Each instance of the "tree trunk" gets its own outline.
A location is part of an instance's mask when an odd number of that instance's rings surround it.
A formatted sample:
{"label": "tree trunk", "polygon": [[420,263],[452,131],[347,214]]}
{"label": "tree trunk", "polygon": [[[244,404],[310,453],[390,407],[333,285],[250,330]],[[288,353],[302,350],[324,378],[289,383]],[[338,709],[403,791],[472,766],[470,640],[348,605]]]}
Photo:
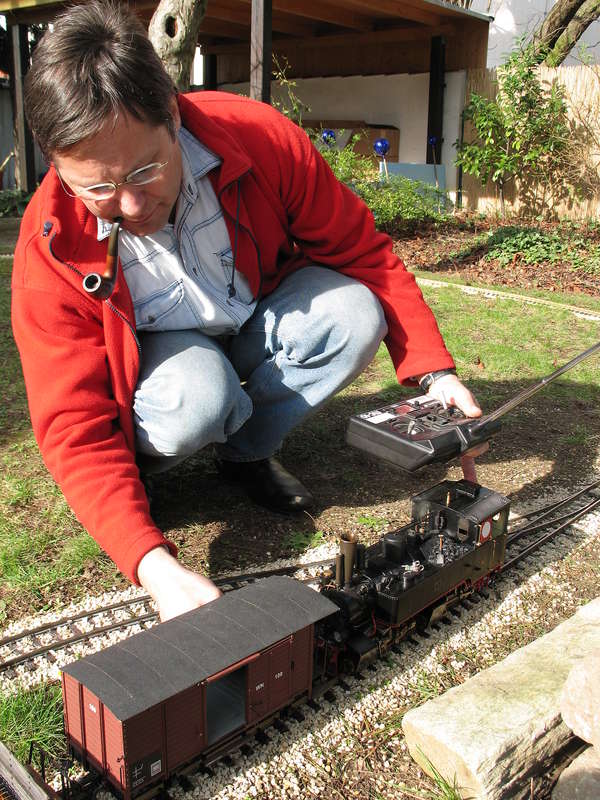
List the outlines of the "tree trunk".
{"label": "tree trunk", "polygon": [[148,31],[150,40],[179,91],[186,91],[190,89],[191,73],[200,25],[205,13],[207,0],[161,0],[151,20]]}
{"label": "tree trunk", "polygon": [[546,61],[547,65],[551,67],[556,67],[560,65],[568,55],[577,41],[591,23],[600,16],[600,0],[584,0],[556,41],[553,48],[548,54]]}
{"label": "tree trunk", "polygon": [[537,52],[540,64],[544,59],[549,66],[557,66],[562,63],[589,24],[600,16],[600,2],[596,0],[557,0],[540,26],[534,33],[531,40]]}
{"label": "tree trunk", "polygon": [[557,40],[584,1],[585,0],[557,0],[548,13],[540,26],[533,35],[532,40],[538,49],[541,55],[540,61],[544,59],[545,54],[553,48]]}

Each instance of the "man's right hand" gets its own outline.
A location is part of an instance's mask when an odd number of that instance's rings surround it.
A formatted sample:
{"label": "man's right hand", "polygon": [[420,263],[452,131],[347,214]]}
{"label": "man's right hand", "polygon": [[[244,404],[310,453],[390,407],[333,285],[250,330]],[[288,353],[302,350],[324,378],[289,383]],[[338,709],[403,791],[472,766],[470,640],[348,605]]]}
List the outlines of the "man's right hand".
{"label": "man's right hand", "polygon": [[222,592],[207,578],[185,567],[163,547],[157,547],[145,554],[139,563],[137,573],[139,582],[155,601],[160,617],[163,622],[207,603],[221,596]]}

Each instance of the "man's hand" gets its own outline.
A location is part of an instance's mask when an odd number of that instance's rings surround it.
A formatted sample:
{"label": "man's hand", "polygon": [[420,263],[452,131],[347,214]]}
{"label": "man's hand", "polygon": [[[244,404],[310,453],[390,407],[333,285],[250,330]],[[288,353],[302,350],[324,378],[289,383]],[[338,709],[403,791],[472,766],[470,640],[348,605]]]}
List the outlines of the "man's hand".
{"label": "man's hand", "polygon": [[163,547],[157,547],[147,553],[140,561],[137,572],[139,582],[156,602],[161,621],[165,621],[193,609],[203,605],[220,596],[222,592],[209,579],[190,570],[181,564]]}
{"label": "man's hand", "polygon": [[[478,417],[482,415],[482,410],[472,394],[460,381],[454,374],[448,374],[437,379],[430,387],[428,394],[438,400],[448,405],[453,405],[457,407],[468,417]],[[464,479],[477,483],[474,458],[489,450],[489,442],[482,442],[461,455],[461,463]]]}
{"label": "man's hand", "polygon": [[453,405],[457,407],[468,417],[478,417],[482,415],[482,410],[472,394],[461,382],[455,374],[447,374],[434,381],[428,391],[428,395],[447,405]]}

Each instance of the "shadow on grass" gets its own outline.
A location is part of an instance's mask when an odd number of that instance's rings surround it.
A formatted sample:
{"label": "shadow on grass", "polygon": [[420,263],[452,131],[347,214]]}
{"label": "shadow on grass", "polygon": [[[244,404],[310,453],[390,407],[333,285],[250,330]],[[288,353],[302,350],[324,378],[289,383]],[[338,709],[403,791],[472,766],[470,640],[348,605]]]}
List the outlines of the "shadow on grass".
{"label": "shadow on grass", "polygon": [[[348,416],[389,403],[407,392],[399,388],[376,394],[340,396],[288,438],[281,454],[282,461],[307,485],[317,499],[313,515],[285,516],[262,509],[249,501],[241,488],[221,482],[209,453],[202,453],[159,479],[157,490],[157,523],[169,536],[173,536],[193,563],[209,563],[212,572],[292,555],[290,544],[294,534],[321,531],[327,536],[338,536],[349,528],[361,534],[360,517],[370,515],[381,522],[382,529],[389,529],[409,521],[409,497],[447,478],[461,478],[459,463],[432,465],[412,474],[374,459],[344,443]],[[586,400],[580,399],[582,386],[563,381],[544,390],[505,418],[502,429],[492,440],[490,451],[477,460],[478,482],[511,497],[513,504],[541,497],[550,492],[566,490],[587,481],[597,460],[600,434],[600,389],[586,386]],[[522,389],[524,385],[511,382],[491,383],[482,381],[469,384],[489,411]]]}

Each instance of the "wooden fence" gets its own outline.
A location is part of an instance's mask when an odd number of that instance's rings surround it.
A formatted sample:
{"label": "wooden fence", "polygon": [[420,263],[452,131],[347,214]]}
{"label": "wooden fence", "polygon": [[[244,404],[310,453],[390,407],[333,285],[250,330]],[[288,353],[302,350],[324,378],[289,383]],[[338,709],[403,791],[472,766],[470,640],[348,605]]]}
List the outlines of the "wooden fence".
{"label": "wooden fence", "polygon": [[[540,78],[549,85],[555,80],[559,81],[565,89],[565,96],[574,125],[585,125],[589,127],[591,142],[585,153],[585,165],[600,176],[600,65],[577,65],[554,68],[540,67]],[[488,213],[500,213],[500,201],[491,182],[484,188],[476,178],[469,175],[463,175],[463,207]],[[580,200],[562,201],[553,205],[552,210],[557,216],[573,219],[596,217],[600,214],[600,189]],[[467,101],[473,92],[493,99],[496,93],[496,69],[484,70],[468,70],[466,92]],[[519,213],[528,210],[519,194],[518,183],[506,186],[505,194],[507,211]],[[465,125],[465,139],[469,140],[472,132]]]}

